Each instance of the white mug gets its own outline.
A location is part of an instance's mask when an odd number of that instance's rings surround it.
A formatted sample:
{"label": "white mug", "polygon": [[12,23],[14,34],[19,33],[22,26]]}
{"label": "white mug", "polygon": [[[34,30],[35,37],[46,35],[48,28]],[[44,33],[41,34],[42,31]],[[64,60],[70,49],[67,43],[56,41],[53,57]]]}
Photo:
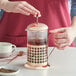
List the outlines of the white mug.
{"label": "white mug", "polygon": [[0,42],[0,58],[5,57],[7,57],[11,55],[12,53],[16,48],[16,46],[10,43],[6,42]]}

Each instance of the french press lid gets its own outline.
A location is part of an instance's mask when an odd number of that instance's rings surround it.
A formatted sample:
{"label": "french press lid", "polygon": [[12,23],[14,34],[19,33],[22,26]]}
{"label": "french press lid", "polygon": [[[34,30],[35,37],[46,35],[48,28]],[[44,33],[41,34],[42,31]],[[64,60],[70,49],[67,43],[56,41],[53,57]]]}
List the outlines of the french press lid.
{"label": "french press lid", "polygon": [[27,30],[30,31],[41,31],[49,29],[48,28],[48,26],[42,23],[37,23],[39,24],[35,23],[31,23],[33,24],[28,25]]}

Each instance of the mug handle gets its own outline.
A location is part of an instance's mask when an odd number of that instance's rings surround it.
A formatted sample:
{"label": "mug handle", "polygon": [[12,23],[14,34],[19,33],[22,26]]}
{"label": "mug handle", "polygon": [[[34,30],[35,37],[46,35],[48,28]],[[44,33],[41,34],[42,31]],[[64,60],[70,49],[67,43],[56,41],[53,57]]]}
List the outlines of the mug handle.
{"label": "mug handle", "polygon": [[13,53],[16,49],[16,45],[12,45],[12,51]]}

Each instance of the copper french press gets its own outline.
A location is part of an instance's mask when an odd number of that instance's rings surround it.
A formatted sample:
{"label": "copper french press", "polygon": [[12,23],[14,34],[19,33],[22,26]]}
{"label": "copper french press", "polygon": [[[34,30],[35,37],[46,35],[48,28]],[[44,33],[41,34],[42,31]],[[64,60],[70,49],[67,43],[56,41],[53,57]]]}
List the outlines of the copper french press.
{"label": "copper french press", "polygon": [[48,26],[42,23],[38,23],[38,19],[36,23],[31,23],[33,24],[28,25],[27,30],[27,64],[26,62],[25,67],[33,69],[44,69],[43,65],[44,66],[47,66],[45,68],[49,68],[48,67],[47,63],[48,65]]}

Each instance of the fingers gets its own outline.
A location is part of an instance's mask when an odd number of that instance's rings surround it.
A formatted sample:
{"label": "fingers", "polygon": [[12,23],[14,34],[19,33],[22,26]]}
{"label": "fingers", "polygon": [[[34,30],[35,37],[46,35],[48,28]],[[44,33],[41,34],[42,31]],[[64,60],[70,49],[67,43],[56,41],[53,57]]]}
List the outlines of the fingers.
{"label": "fingers", "polygon": [[57,40],[59,37],[59,39],[63,38],[67,38],[68,36],[66,31],[65,31],[62,33],[58,32],[60,33],[54,33],[54,36]]}
{"label": "fingers", "polygon": [[68,44],[69,40],[70,39],[55,39],[55,43],[58,44],[65,44],[67,42]]}
{"label": "fingers", "polygon": [[30,13],[19,8],[17,8],[17,13],[20,13],[24,15],[30,15]]}
{"label": "fingers", "polygon": [[[69,46],[69,38],[67,37],[62,36],[59,38],[55,38],[54,41],[55,39],[55,44],[58,49],[62,50],[66,47]],[[61,39],[61,37],[62,37],[62,38]]]}
{"label": "fingers", "polygon": [[31,13],[35,14],[39,13],[37,14],[40,14],[40,11],[39,11],[31,5],[26,2],[22,2],[22,4],[30,10],[31,10]]}
{"label": "fingers", "polygon": [[68,35],[67,28],[63,28],[59,29],[56,29],[49,32],[53,33],[55,42],[55,46],[59,49],[63,50],[65,47],[69,46],[69,42],[70,42]]}
{"label": "fingers", "polygon": [[[24,15],[26,12],[26,15],[29,15],[27,13],[33,14],[31,15],[37,15],[38,12],[40,15],[40,11],[39,11],[33,7],[33,6],[29,4],[25,1],[20,1],[18,5],[16,7],[18,8],[16,9],[23,10],[22,12],[19,13],[22,13],[23,12]],[[25,12],[25,13],[24,13],[24,12]]]}
{"label": "fingers", "polygon": [[65,50],[63,49],[68,46],[68,43],[63,44],[59,44],[55,43],[56,47],[61,50]]}
{"label": "fingers", "polygon": [[29,14],[36,15],[38,14],[41,15],[39,10],[38,10],[31,5],[25,1],[8,1],[5,7],[4,8],[5,11],[7,12],[20,13],[26,15],[31,15]]}
{"label": "fingers", "polygon": [[69,39],[55,39],[55,45],[59,47],[61,47],[69,45]]}
{"label": "fingers", "polygon": [[53,34],[54,40],[55,40],[55,44],[58,49],[63,49],[71,44],[75,38],[75,33],[71,27],[66,27],[68,28],[62,28],[49,31],[51,32],[49,33]]}

